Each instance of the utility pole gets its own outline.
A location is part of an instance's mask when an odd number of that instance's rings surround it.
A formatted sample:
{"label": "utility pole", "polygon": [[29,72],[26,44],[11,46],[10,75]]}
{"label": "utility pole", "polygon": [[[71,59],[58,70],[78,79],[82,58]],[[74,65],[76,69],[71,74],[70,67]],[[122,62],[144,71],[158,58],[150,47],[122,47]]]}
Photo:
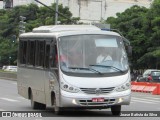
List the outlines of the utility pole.
{"label": "utility pole", "polygon": [[[49,7],[43,3],[38,0],[34,0],[37,2],[46,7],[52,11],[63,17],[68,20],[75,24],[76,24],[76,21],[73,20],[69,18],[61,13],[56,11],[57,10],[50,8],[52,7]],[[58,1],[59,0],[57,0],[57,1]],[[58,5],[58,4],[57,3],[57,5]],[[57,18],[58,18],[58,17],[57,16]]]}
{"label": "utility pole", "polygon": [[58,17],[58,1],[60,0],[56,0],[56,6],[55,19],[55,25],[57,25]]}

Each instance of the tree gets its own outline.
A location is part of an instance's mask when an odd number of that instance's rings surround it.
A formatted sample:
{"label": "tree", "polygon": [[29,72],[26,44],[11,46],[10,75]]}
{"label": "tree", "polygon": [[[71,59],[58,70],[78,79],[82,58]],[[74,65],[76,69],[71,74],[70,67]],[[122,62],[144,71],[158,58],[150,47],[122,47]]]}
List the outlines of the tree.
{"label": "tree", "polygon": [[145,16],[147,13],[148,9],[144,7],[141,7],[136,5],[126,10],[122,13],[117,13],[117,18],[113,18],[113,17],[107,19],[106,22],[106,23],[110,23],[112,28],[117,29],[122,32],[123,35],[128,39],[129,39],[133,48],[133,54],[132,58],[130,58],[131,61],[133,66],[136,68],[140,67],[139,66],[137,63],[137,60],[147,51],[145,51],[148,46],[146,43],[144,46],[145,41],[147,41],[147,37],[145,36],[145,32],[143,30],[144,24],[144,20]]}
{"label": "tree", "polygon": [[117,13],[117,17],[116,18],[112,17],[109,17],[106,21],[106,23],[110,23],[112,28],[117,29],[119,29],[127,39],[129,39],[133,48],[133,55],[130,59],[132,64],[133,69],[137,69],[144,68],[144,69],[151,68],[160,68],[160,21],[160,0],[154,0],[150,8],[148,9],[144,7],[136,6],[134,6],[126,10],[122,13]]}
{"label": "tree", "polygon": [[[146,25],[144,28],[144,29],[146,33],[146,35],[149,39],[148,43],[150,44],[150,45],[147,50],[147,53],[142,56],[142,59],[143,57],[145,62],[147,58],[146,55],[150,55],[151,56],[147,59],[151,59],[152,60],[148,63],[151,64],[152,64],[152,68],[160,68],[160,61],[159,63],[160,59],[160,48],[159,50],[160,46],[160,13],[159,15],[160,9],[159,11],[160,5],[160,0],[154,0],[151,6],[151,7],[146,15],[146,20],[145,20],[147,24]],[[156,64],[153,64],[154,63]]]}
{"label": "tree", "polygon": [[[26,31],[28,32],[32,31],[33,28],[44,25],[53,25],[55,20],[55,13],[47,8],[45,7],[38,7],[38,6],[34,4],[29,4],[31,5],[27,5],[17,6],[12,9],[6,10],[0,10],[0,63],[3,64],[16,64],[17,54],[18,42],[14,42],[13,44],[13,36],[17,38],[17,37],[19,34],[19,26],[20,16],[25,16],[26,18],[25,23],[26,21]],[[70,19],[72,18],[72,16],[71,12],[70,12],[68,7],[64,7],[61,5],[59,5],[59,12],[66,16]],[[66,19],[62,17],[60,15],[58,20],[62,23],[60,24],[70,24],[71,22],[67,19]],[[55,4],[51,4],[53,5],[49,7],[53,8],[51,9],[55,9]],[[78,18],[73,18],[73,19],[77,21],[80,19]]]}

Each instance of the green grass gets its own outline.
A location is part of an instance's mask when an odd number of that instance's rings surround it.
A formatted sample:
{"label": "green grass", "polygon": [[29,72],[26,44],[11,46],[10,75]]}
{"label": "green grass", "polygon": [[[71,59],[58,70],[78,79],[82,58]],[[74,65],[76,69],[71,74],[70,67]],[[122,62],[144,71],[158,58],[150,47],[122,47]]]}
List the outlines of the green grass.
{"label": "green grass", "polygon": [[8,71],[0,70],[0,72],[5,73],[18,73],[16,72]]}

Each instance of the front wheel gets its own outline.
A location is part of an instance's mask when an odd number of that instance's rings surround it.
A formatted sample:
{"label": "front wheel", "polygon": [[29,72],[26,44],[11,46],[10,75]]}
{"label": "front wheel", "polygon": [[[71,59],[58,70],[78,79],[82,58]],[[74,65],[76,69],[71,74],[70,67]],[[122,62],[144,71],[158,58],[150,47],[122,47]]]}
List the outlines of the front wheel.
{"label": "front wheel", "polygon": [[121,105],[113,105],[115,106],[111,106],[111,109],[112,115],[120,115],[121,111]]}
{"label": "front wheel", "polygon": [[54,111],[56,115],[61,115],[63,112],[62,108],[58,107],[56,103],[56,97],[54,97]]}

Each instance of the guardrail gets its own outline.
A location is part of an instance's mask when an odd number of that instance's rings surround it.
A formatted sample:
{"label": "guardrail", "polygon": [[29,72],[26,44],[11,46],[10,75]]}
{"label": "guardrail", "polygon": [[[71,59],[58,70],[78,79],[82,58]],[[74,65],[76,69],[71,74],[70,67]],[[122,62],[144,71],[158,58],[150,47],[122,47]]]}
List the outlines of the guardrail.
{"label": "guardrail", "polygon": [[2,79],[13,80],[17,80],[17,73],[15,72],[0,72],[0,78]]}
{"label": "guardrail", "polygon": [[160,83],[156,83],[146,82],[131,82],[131,89],[133,92],[137,92],[150,93],[153,95],[160,95]]}

